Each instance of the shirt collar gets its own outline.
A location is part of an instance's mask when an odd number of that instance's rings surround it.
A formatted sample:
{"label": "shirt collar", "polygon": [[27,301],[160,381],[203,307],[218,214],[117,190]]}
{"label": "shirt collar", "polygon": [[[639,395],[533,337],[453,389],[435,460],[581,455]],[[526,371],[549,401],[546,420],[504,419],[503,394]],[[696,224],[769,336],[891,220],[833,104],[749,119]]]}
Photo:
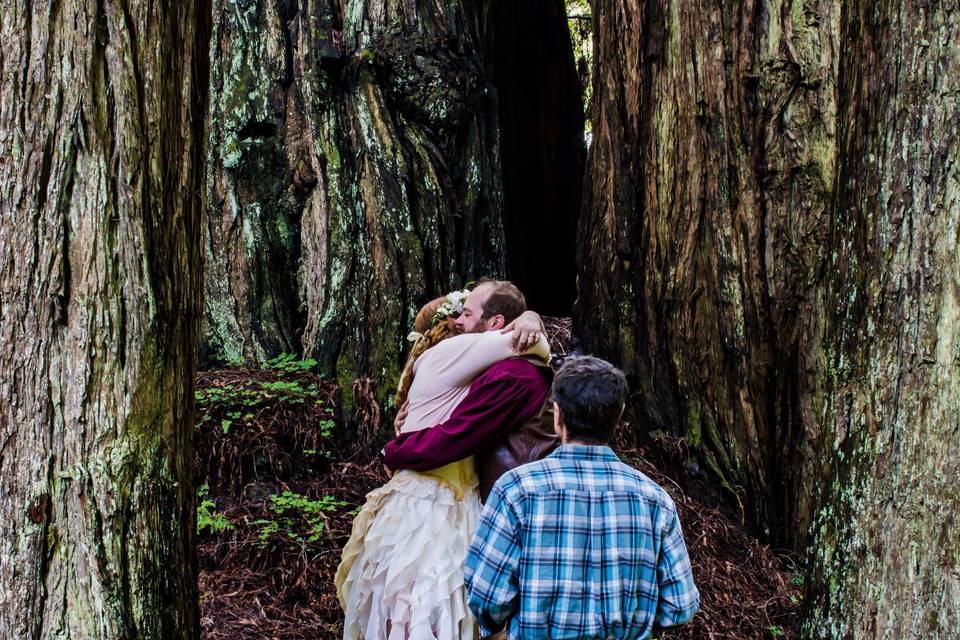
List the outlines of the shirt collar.
{"label": "shirt collar", "polygon": [[574,444],[565,444],[560,446],[551,453],[549,457],[564,459],[589,460],[619,462],[619,459],[610,447],[598,445]]}

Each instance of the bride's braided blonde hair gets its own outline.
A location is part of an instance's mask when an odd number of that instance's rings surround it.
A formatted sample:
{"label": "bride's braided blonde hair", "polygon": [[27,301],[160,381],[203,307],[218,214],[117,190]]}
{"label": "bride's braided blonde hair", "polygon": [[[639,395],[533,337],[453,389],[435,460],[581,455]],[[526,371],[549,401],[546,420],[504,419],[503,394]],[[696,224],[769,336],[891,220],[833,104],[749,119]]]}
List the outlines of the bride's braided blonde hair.
{"label": "bride's braided blonde hair", "polygon": [[443,319],[433,325],[433,320],[439,308],[448,298],[440,297],[424,305],[418,313],[414,322],[414,330],[423,335],[416,342],[411,350],[403,370],[395,397],[395,406],[400,407],[406,401],[413,378],[413,368],[416,361],[425,351],[443,340],[456,334],[456,330],[450,326],[450,322]]}

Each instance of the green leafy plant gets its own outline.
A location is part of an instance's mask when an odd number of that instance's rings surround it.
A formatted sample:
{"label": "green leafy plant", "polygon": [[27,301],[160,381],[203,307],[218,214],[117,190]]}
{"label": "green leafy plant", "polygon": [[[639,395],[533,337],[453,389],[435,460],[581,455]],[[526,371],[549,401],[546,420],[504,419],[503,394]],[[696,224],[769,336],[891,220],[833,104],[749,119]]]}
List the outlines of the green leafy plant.
{"label": "green leafy plant", "polygon": [[216,505],[214,501],[208,497],[209,491],[209,487],[206,483],[199,488],[198,493],[199,503],[197,509],[197,533],[202,534],[206,529],[215,534],[234,529],[235,525],[226,516],[215,509]]}
{"label": "green leafy plant", "polygon": [[199,389],[195,390],[195,399],[198,405],[202,407],[208,407],[231,404],[235,402],[241,391],[232,385],[226,384],[221,386],[215,386],[204,389]]}
{"label": "green leafy plant", "polygon": [[[272,400],[276,399],[294,404],[304,404],[309,400],[314,402],[320,393],[316,384],[304,385],[295,380],[278,380],[270,382],[256,382],[255,388],[239,388],[232,384],[228,384],[195,390],[195,398],[200,416],[198,426],[215,420],[219,413],[222,432],[228,433],[233,425],[239,421],[251,421],[255,419],[257,408]],[[291,368],[298,372],[303,367],[309,366],[312,361],[295,361],[284,361],[277,366]],[[327,412],[331,414],[332,410],[328,407]]]}
{"label": "green leafy plant", "polygon": [[260,382],[259,385],[265,393],[265,397],[269,398],[277,396],[287,396],[286,400],[291,403],[298,404],[304,403],[306,399],[315,399],[319,393],[316,385],[312,385],[304,387],[297,381],[280,380],[271,382]]}
{"label": "green leafy plant", "polygon": [[221,360],[228,366],[233,367],[240,367],[244,365],[245,361],[243,357],[239,354],[234,354],[226,357]]}
{"label": "green leafy plant", "polygon": [[251,524],[258,525],[262,525],[258,533],[258,546],[262,548],[267,546],[274,535],[276,535],[280,527],[279,523],[275,521],[262,519],[251,521]]}
{"label": "green leafy plant", "polygon": [[274,536],[280,535],[296,543],[313,543],[319,540],[324,530],[325,513],[334,511],[348,504],[329,495],[314,500],[295,492],[285,491],[281,494],[270,496],[270,510],[280,518],[272,520],[259,520],[252,523],[262,525],[258,537],[260,546],[266,546]]}
{"label": "green leafy plant", "polygon": [[332,437],[331,436],[335,427],[335,422],[332,420],[321,420],[318,425],[320,429],[321,435],[326,438]]}
{"label": "green leafy plant", "polygon": [[[293,512],[299,515],[307,524],[307,542],[313,542],[318,541],[324,529],[323,512],[331,512],[347,504],[330,496],[324,496],[317,500],[312,500],[295,492],[285,491],[282,494],[271,496],[272,504],[271,508],[275,513],[283,515]],[[295,540],[301,540],[300,536],[288,530],[289,536]]]}
{"label": "green leafy plant", "polygon": [[767,627],[768,633],[773,637],[781,637],[785,635],[784,629],[778,625],[771,625]]}
{"label": "green leafy plant", "polygon": [[300,360],[293,353],[284,353],[266,362],[269,368],[287,373],[293,373],[309,371],[317,365],[317,361],[313,359]]}
{"label": "green leafy plant", "polygon": [[790,561],[788,569],[790,577],[790,584],[794,586],[801,587],[805,584],[805,577],[803,572],[797,565]]}

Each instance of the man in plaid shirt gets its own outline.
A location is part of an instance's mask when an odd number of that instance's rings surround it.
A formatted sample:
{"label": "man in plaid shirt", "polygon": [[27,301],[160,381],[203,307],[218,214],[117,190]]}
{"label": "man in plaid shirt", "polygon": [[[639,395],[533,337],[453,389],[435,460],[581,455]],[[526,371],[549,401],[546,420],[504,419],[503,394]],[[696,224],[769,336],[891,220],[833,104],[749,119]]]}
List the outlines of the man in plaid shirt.
{"label": "man in plaid shirt", "polygon": [[700,605],[675,505],[666,492],[640,472],[622,463],[606,444],[621,416],[627,391],[625,376],[610,364],[593,356],[570,359],[558,372],[554,382],[555,426],[563,444],[545,459],[516,468],[500,478],[490,494],[466,560],[466,579],[470,606],[486,635],[506,629],[508,639],[576,639],[609,638],[640,639],[649,637],[654,629],[682,625],[690,620]]}

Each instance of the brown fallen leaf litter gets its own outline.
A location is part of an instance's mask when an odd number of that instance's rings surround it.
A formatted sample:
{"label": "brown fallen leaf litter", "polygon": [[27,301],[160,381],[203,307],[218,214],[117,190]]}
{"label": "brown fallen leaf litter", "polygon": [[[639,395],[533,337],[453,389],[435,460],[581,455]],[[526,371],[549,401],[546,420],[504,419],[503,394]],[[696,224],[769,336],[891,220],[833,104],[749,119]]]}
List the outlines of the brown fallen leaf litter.
{"label": "brown fallen leaf litter", "polygon": [[[336,384],[309,373],[309,365],[287,357],[264,369],[234,368],[202,372],[197,377],[197,409],[196,466],[198,482],[199,580],[202,637],[208,640],[283,639],[332,639],[342,637],[342,617],[332,580],[355,513],[366,493],[387,480],[375,455],[382,441],[374,429],[380,417],[367,380],[356,381],[352,390],[363,419],[356,426],[345,425],[340,412],[340,391]],[[703,606],[688,626],[659,635],[664,639],[724,639],[797,638],[802,581],[791,556],[770,549],[748,534],[735,519],[698,499],[697,488],[707,480],[690,483],[683,442],[666,436],[640,445],[626,424],[615,445],[620,455],[669,491],[677,503]],[[547,322],[555,353],[566,354],[569,347],[569,320]]]}

